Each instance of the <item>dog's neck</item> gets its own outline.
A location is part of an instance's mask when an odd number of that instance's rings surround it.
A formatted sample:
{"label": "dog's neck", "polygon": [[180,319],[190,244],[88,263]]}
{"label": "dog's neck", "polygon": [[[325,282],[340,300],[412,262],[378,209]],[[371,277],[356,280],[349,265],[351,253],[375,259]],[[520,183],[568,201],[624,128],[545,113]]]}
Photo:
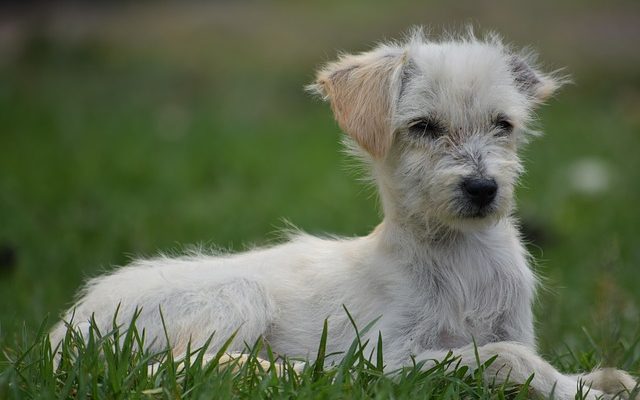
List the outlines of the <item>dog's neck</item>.
{"label": "dog's neck", "polygon": [[393,251],[404,253],[411,253],[418,256],[422,253],[431,253],[436,252],[441,253],[451,251],[456,247],[470,240],[482,240],[495,234],[497,226],[503,224],[512,224],[508,218],[502,218],[476,226],[472,229],[461,229],[450,226],[423,214],[413,213],[398,206],[393,201],[393,197],[386,195],[385,190],[380,190],[384,216],[383,221],[374,230],[371,235],[379,240],[379,245]]}
{"label": "dog's neck", "polygon": [[385,217],[383,221],[372,231],[372,236],[378,239],[380,245],[396,252],[408,253],[420,253],[428,249],[439,250],[446,250],[449,246],[454,246],[465,239],[467,233],[451,229],[441,224],[436,223],[428,224],[421,221],[399,221],[395,218]]}
{"label": "dog's neck", "polygon": [[419,275],[425,272],[423,265],[439,265],[444,267],[458,260],[470,251],[475,251],[482,249],[483,254],[504,254],[513,240],[517,240],[517,231],[509,218],[503,218],[490,225],[470,231],[464,231],[449,229],[440,224],[437,227],[443,231],[437,231],[416,223],[411,224],[401,223],[392,218],[386,217],[369,236],[375,249],[375,257],[386,257],[390,256],[398,260],[405,260],[406,266],[413,267],[418,266]]}
{"label": "dog's neck", "polygon": [[453,242],[459,239],[461,232],[448,227],[434,219],[402,206],[398,195],[385,184],[383,176],[378,175],[377,184],[379,190],[384,218],[382,223],[375,229],[374,233],[379,233],[391,243],[397,243],[402,246],[406,245],[431,246]]}

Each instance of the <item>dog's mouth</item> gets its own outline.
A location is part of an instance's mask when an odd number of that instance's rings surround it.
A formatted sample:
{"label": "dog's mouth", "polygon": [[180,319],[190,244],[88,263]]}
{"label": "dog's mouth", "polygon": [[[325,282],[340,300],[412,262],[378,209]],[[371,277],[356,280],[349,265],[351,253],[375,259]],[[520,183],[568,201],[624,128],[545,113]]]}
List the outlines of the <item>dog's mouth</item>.
{"label": "dog's mouth", "polygon": [[474,219],[476,220],[483,219],[489,216],[494,214],[494,211],[490,210],[486,208],[482,208],[484,209],[479,209],[474,211],[468,212],[460,213],[460,217],[464,219]]}
{"label": "dog's mouth", "polygon": [[458,231],[473,231],[485,227],[494,223],[501,218],[502,212],[497,205],[490,205],[481,208],[472,206],[461,207],[444,219],[442,221],[449,227]]}
{"label": "dog's mouth", "polygon": [[490,218],[496,217],[499,211],[498,205],[494,202],[490,204],[483,206],[479,206],[465,202],[459,208],[455,214],[459,220],[471,220],[478,221]]}

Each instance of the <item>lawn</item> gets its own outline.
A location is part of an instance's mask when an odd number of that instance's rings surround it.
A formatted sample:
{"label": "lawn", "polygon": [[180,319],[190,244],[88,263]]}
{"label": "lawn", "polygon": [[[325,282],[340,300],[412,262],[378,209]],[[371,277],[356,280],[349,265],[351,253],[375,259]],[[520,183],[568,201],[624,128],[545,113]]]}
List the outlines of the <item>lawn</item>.
{"label": "lawn", "polygon": [[[197,246],[237,249],[275,242],[286,219],[309,233],[367,234],[380,220],[375,192],[360,181],[352,160],[341,152],[340,133],[327,106],[305,94],[301,87],[310,81],[314,66],[333,57],[335,47],[366,48],[358,40],[381,37],[368,25],[335,46],[326,42],[337,39],[335,33],[302,51],[299,59],[276,47],[273,53],[263,49],[261,40],[235,32],[228,37],[213,36],[211,48],[178,40],[150,49],[95,35],[83,40],[58,40],[34,29],[15,52],[0,64],[0,350],[0,398],[108,397],[204,397],[213,392],[222,396],[386,397],[409,398],[430,393],[437,398],[515,396],[520,388],[490,389],[452,367],[423,372],[409,368],[398,380],[382,375],[379,364],[354,350],[339,368],[321,374],[313,366],[299,376],[278,377],[269,371],[256,373],[251,364],[221,373],[193,364],[180,373],[171,359],[156,354],[163,368],[153,376],[140,366],[147,355],[121,351],[104,366],[94,360],[102,341],[88,350],[84,366],[63,365],[58,373],[52,372],[43,335],[85,279],[135,258]],[[640,374],[640,228],[640,89],[638,65],[616,69],[613,75],[601,66],[575,68],[574,85],[569,85],[539,113],[540,125],[546,134],[523,149],[527,172],[518,191],[519,215],[543,285],[536,308],[540,352],[562,370],[574,372],[602,363]],[[324,32],[312,23],[309,28],[318,38]]]}

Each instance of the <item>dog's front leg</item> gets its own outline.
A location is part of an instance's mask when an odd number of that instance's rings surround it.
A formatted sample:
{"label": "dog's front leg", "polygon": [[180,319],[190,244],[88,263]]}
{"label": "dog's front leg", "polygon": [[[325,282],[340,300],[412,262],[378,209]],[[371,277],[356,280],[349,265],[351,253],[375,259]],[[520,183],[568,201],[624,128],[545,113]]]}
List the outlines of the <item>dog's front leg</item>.
{"label": "dog's front leg", "polygon": [[[523,384],[533,375],[530,387],[539,395],[552,397],[558,399],[573,399],[580,390],[580,381],[574,377],[564,375],[539,356],[530,348],[515,342],[498,342],[476,347],[472,345],[462,348],[450,350],[454,356],[459,358],[460,364],[469,367],[472,371],[496,355],[498,357],[484,369],[484,379],[488,382],[503,383],[508,381],[517,384]],[[417,356],[416,361],[425,361],[425,368],[431,368],[435,362],[444,360],[450,351],[436,350],[427,350]],[[605,393],[589,386],[589,382],[584,381],[582,392],[584,398],[591,399],[607,397]]]}

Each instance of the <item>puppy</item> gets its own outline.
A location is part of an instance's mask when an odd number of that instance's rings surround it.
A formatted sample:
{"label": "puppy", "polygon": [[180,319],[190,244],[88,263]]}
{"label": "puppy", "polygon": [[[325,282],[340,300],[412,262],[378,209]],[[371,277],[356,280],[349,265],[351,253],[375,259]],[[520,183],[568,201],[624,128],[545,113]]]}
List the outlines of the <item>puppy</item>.
{"label": "puppy", "polygon": [[[567,399],[575,397],[581,379],[591,386],[590,397],[632,389],[636,382],[623,371],[601,370],[582,376],[564,376],[536,354],[532,310],[536,281],[512,215],[514,186],[523,170],[517,151],[526,140],[534,109],[561,87],[562,78],[539,71],[529,56],[514,52],[494,36],[482,40],[471,35],[430,41],[417,31],[406,42],[383,44],[363,54],[345,55],[321,68],[309,89],[329,101],[337,122],[368,166],[378,188],[385,219],[369,236],[354,238],[320,238],[298,233],[285,243],[240,254],[197,255],[141,260],[89,281],[75,305],[62,318],[86,335],[91,315],[104,332],[110,329],[115,309],[119,307],[117,322],[126,325],[139,307],[138,329],[144,329],[154,351],[170,345],[177,355],[202,345],[215,332],[207,351],[214,354],[236,330],[237,334],[228,352],[243,352],[245,344],[264,339],[277,354],[312,359],[317,348],[324,320],[329,319],[327,354],[343,351],[352,343],[355,333],[344,307],[362,325],[378,319],[364,339],[375,343],[380,332],[384,341],[384,359],[389,370],[410,364],[413,357],[428,367],[452,351],[464,366],[477,368],[476,347],[481,362],[499,356],[484,372],[487,381],[524,383],[533,373],[532,389],[542,395]],[[66,325],[59,323],[51,334],[53,344],[63,340]],[[158,311],[163,310],[167,338]]]}

